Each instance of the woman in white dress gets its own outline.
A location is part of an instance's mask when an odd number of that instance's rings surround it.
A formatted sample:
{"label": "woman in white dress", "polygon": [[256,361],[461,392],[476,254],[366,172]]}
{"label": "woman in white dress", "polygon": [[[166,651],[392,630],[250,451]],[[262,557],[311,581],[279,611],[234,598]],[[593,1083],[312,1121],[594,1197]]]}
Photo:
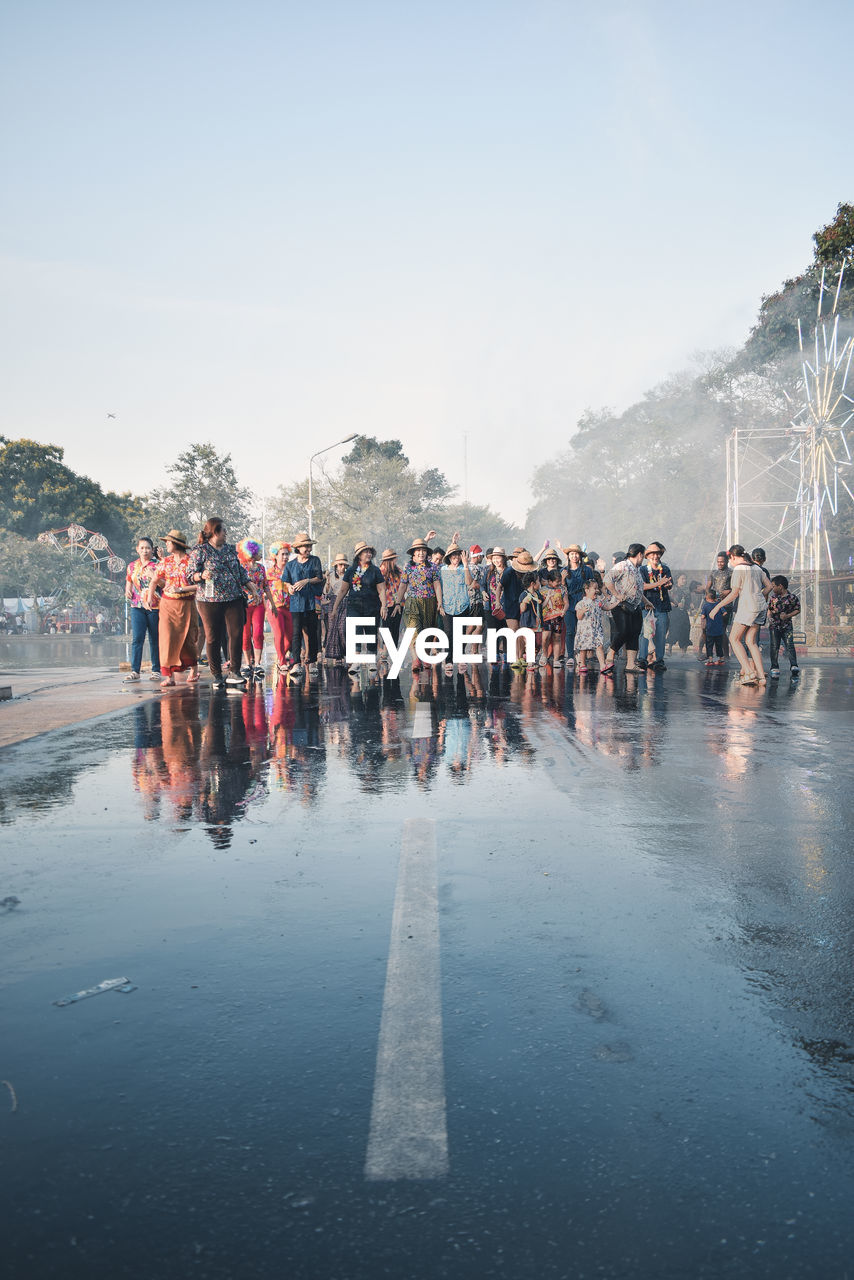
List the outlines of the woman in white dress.
{"label": "woman in white dress", "polygon": [[738,601],[730,637],[731,647],[740,664],[743,685],[766,684],[761,651],[758,642],[759,629],[765,623],[767,614],[767,597],[771,588],[759,566],[752,561],[741,545],[737,544],[729,548],[730,566],[732,571],[730,592],[720,600],[710,614],[711,618],[733,601]]}

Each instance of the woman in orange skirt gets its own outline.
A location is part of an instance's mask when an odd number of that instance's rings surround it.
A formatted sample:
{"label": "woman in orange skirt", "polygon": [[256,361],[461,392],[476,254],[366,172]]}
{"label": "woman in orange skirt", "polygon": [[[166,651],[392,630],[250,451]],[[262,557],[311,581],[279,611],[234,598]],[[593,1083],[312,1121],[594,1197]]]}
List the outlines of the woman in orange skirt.
{"label": "woman in orange skirt", "polygon": [[186,538],[177,530],[173,529],[160,540],[165,544],[167,554],[160,563],[157,575],[150,584],[149,590],[152,594],[158,586],[164,587],[160,601],[159,640],[161,668],[164,677],[160,687],[175,686],[175,672],[189,670],[187,683],[195,683],[199,680],[198,661],[198,625],[196,603],[196,588],[188,579],[189,559]]}

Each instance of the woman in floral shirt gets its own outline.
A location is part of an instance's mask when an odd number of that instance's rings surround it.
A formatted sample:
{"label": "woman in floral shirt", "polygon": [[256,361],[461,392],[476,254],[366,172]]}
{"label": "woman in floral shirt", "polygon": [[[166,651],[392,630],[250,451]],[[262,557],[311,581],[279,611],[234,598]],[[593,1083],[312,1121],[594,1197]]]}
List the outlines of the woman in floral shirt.
{"label": "woman in floral shirt", "polygon": [[195,600],[196,591],[189,577],[189,559],[186,540],[181,532],[174,529],[162,538],[167,554],[158,564],[157,572],[150,582],[144,597],[147,608],[153,608],[157,589],[162,588],[159,611],[159,648],[163,687],[175,685],[175,672],[185,670],[189,671],[188,684],[199,680],[198,663],[198,627]]}
{"label": "woman in floral shirt", "polygon": [[[225,684],[245,688],[246,684],[241,671],[246,596],[256,603],[258,594],[238,556],[235,545],[227,543],[225,523],[218,517],[212,517],[205,524],[199,535],[198,544],[190,555],[189,576],[198,589],[197,603],[204,627],[210,668],[215,688]],[[222,639],[223,629],[227,635],[230,669],[228,677],[223,681],[222,660]]]}
{"label": "woman in floral shirt", "polygon": [[[396,604],[403,604],[402,620],[404,628],[414,627],[417,633],[437,626],[439,613],[444,617],[440,571],[437,566],[428,561],[429,545],[419,537],[407,551],[411,558],[401,576],[396,598]],[[413,672],[421,669],[421,662],[414,657],[412,666]]]}
{"label": "woman in floral shirt", "polygon": [[125,595],[130,604],[131,629],[132,635],[131,672],[126,678],[126,683],[139,681],[145,638],[148,637],[152,665],[151,680],[161,680],[158,636],[159,626],[159,597],[153,593],[151,609],[145,605],[145,597],[151,583],[157,573],[158,565],[153,542],[148,536],[142,536],[137,543],[137,558],[127,566]]}

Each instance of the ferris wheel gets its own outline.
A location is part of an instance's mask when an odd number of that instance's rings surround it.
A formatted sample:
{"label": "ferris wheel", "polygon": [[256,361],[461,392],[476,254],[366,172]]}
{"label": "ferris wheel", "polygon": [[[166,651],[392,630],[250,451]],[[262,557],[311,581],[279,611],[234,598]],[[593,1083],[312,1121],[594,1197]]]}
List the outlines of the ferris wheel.
{"label": "ferris wheel", "polygon": [[[91,531],[78,524],[72,524],[64,528],[44,531],[39,534],[37,540],[41,544],[50,546],[73,563],[89,564],[106,579],[114,582],[126,570],[126,561],[113,553],[105,536],[97,531]],[[68,586],[73,576],[66,569],[54,595],[55,600],[68,593]]]}

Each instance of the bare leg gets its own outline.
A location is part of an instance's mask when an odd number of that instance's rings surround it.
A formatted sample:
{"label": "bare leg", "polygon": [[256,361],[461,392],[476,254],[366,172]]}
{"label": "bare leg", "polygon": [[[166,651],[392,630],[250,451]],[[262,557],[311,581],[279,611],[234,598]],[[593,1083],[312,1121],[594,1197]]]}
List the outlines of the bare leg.
{"label": "bare leg", "polygon": [[752,674],[750,664],[750,660],[743,644],[742,641],[748,629],[744,623],[738,623],[733,625],[730,639],[731,648],[740,664],[742,676],[748,676]]}
{"label": "bare leg", "polygon": [[752,626],[747,629],[745,640],[752,659],[756,675],[760,682],[765,682],[765,677],[762,654],[758,641],[759,626]]}

